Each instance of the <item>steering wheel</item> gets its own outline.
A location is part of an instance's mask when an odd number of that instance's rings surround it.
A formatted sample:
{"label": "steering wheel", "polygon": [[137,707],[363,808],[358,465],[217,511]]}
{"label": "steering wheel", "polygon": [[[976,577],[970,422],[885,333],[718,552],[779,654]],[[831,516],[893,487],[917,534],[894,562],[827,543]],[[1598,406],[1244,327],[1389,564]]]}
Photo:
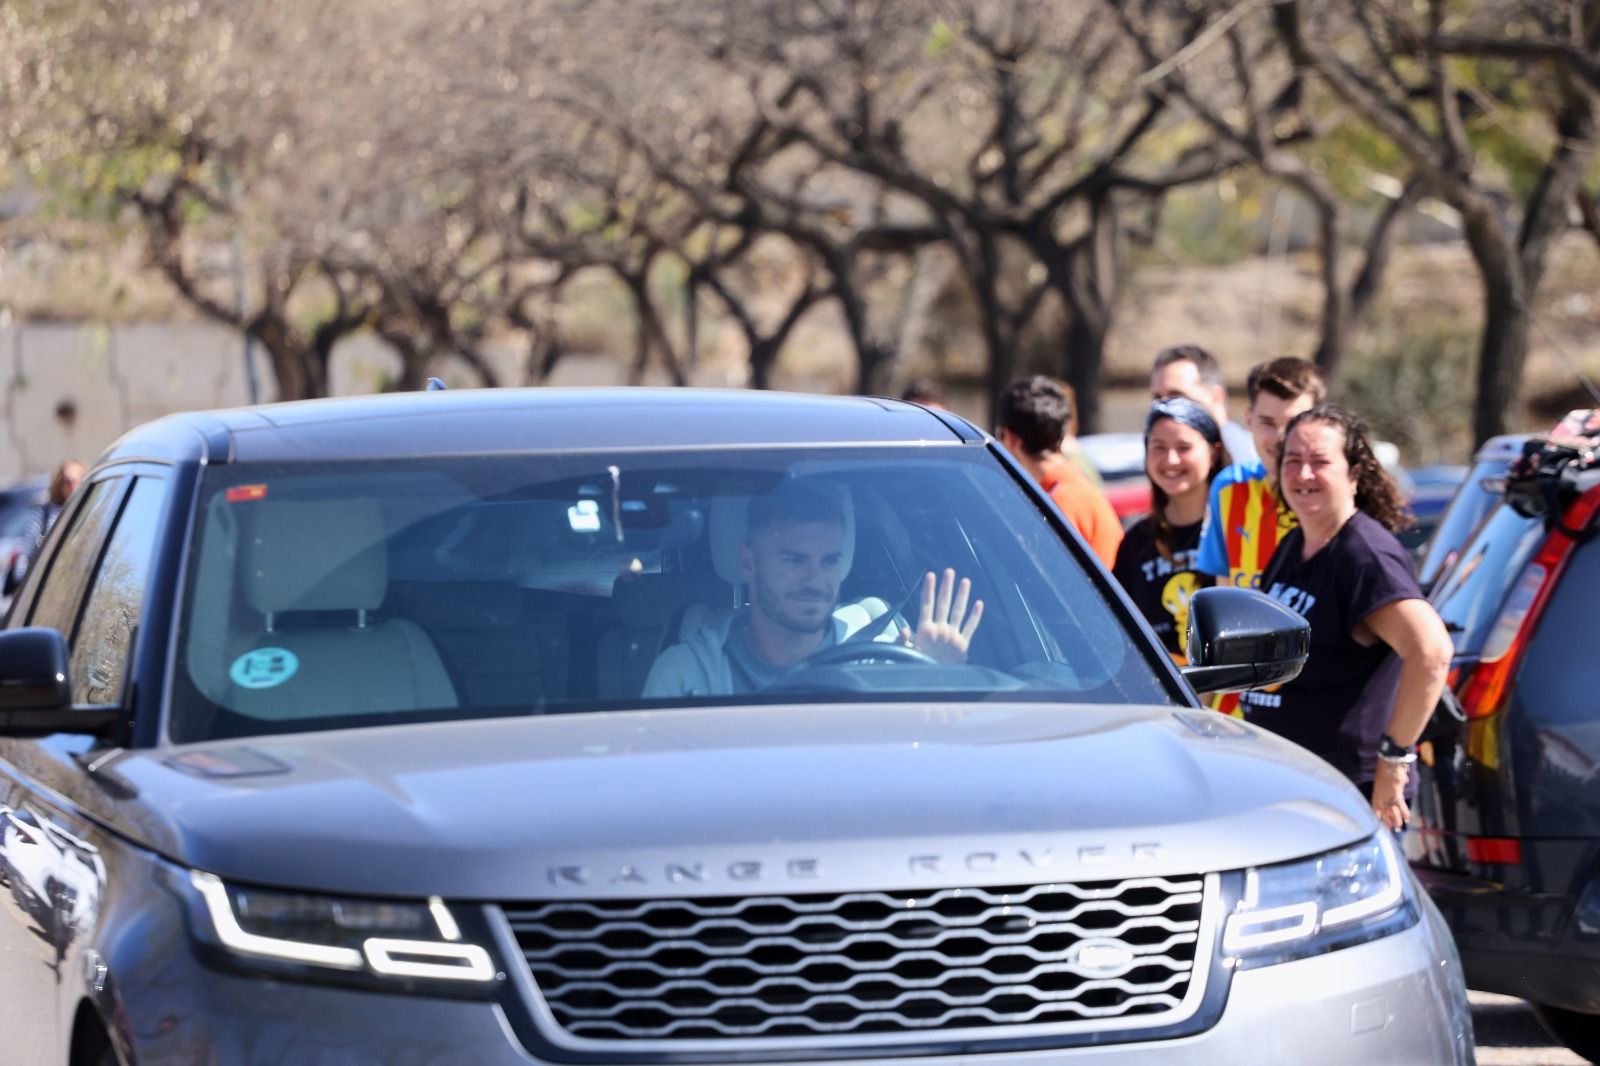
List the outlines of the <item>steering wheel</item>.
{"label": "steering wheel", "polygon": [[873,660],[879,660],[907,664],[940,665],[939,661],[918,649],[904,644],[875,641],[848,641],[818,651],[804,660],[804,667],[818,667]]}

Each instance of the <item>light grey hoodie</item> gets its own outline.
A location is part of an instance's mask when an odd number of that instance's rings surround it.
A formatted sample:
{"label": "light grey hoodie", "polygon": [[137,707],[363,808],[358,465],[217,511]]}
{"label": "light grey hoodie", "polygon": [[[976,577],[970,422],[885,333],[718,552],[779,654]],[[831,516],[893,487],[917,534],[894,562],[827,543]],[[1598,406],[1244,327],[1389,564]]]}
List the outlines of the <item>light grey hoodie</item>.
{"label": "light grey hoodie", "polygon": [[[657,699],[687,696],[724,696],[733,694],[732,671],[725,648],[736,613],[726,613],[697,629],[681,642],[665,650],[652,666],[642,692],[644,698]],[[835,643],[842,643],[889,609],[887,603],[877,598],[868,598],[838,607],[833,613]],[[872,640],[892,642],[899,638],[897,628],[890,620]]]}

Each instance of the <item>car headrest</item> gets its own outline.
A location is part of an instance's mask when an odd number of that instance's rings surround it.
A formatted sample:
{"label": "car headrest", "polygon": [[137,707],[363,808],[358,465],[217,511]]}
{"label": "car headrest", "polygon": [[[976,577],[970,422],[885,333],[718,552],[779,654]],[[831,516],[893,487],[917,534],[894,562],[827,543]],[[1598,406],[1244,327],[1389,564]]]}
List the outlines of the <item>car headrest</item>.
{"label": "car headrest", "polygon": [[[719,576],[735,588],[741,585],[739,549],[747,540],[749,497],[719,494],[712,499],[709,513],[710,541],[713,563]],[[829,488],[841,496],[843,504],[844,530],[840,579],[847,577],[853,563],[855,540],[855,522],[852,502],[846,490]]]}
{"label": "car headrest", "polygon": [[730,587],[702,573],[645,573],[618,578],[614,583],[611,602],[614,610],[626,625],[637,628],[664,628],[690,603],[732,607],[732,591]]}
{"label": "car headrest", "polygon": [[255,610],[268,614],[287,611],[376,609],[383,602],[387,584],[387,553],[381,509],[375,499],[295,502],[265,501],[254,504],[240,556],[248,601]]}

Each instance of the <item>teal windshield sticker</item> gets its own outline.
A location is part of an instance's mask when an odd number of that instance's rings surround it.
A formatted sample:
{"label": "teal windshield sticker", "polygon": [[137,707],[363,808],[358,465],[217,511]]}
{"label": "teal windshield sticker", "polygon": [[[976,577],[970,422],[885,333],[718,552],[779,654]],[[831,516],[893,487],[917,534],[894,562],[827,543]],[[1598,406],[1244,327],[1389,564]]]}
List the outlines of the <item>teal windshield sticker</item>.
{"label": "teal windshield sticker", "polygon": [[248,689],[262,689],[274,687],[288,681],[297,673],[299,665],[297,656],[286,648],[266,647],[247,652],[236,659],[230,668],[230,677],[235,684]]}

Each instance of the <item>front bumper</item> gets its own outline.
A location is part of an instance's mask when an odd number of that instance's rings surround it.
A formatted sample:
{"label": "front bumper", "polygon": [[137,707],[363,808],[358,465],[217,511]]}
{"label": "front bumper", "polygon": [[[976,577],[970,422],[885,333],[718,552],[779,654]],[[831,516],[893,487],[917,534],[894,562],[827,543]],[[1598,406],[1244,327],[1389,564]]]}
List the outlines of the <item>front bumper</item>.
{"label": "front bumper", "polygon": [[[1178,1066],[1224,1062],[1293,1062],[1299,1064],[1464,1064],[1472,1062],[1472,1028],[1465,993],[1449,936],[1433,907],[1422,900],[1423,920],[1397,935],[1302,960],[1234,973],[1221,1019],[1208,1030],[1185,1038],[1061,1050],[833,1061],[844,1066],[1076,1066],[1145,1063]],[[128,989],[122,1003],[134,1066],[197,1062],[329,1064],[402,1063],[406,1066],[522,1066],[543,1062],[524,1051],[501,1007],[491,1002],[441,1000],[265,980],[207,969],[195,960],[174,965],[157,984]]]}

